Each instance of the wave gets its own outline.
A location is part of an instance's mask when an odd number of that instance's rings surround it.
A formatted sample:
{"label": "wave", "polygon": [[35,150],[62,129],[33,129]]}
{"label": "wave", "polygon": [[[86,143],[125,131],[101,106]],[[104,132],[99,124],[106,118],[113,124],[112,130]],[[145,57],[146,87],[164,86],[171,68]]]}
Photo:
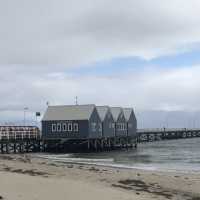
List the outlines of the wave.
{"label": "wave", "polygon": [[84,158],[76,158],[72,157],[72,154],[65,154],[65,156],[63,155],[40,155],[36,157],[38,157],[51,160],[56,161],[63,162],[68,163],[66,162],[73,163],[71,162],[76,163],[86,163],[84,164],[91,163],[109,163],[114,162],[114,159],[112,158],[100,159]]}
{"label": "wave", "polygon": [[166,165],[152,164],[151,165],[141,164],[120,163],[116,163],[113,158],[100,159],[84,158],[77,158],[71,157],[74,155],[72,154],[66,154],[64,155],[39,155],[36,157],[47,159],[51,161],[57,162],[65,164],[76,164],[87,165],[98,166],[115,168],[128,169],[135,169],[149,171],[169,172],[189,173],[199,173],[200,171],[199,169],[184,168],[180,168],[180,166],[176,168],[167,167]]}

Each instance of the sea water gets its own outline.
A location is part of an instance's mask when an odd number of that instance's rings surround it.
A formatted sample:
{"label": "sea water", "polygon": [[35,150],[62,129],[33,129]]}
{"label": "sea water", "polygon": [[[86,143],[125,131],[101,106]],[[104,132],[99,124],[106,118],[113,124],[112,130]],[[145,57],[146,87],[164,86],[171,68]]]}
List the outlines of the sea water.
{"label": "sea water", "polygon": [[50,154],[40,155],[41,157],[59,162],[66,163],[74,163],[95,165],[104,166],[109,166],[123,168],[133,168],[149,170],[168,171],[193,172],[200,172],[200,138],[189,138],[191,139],[168,140],[146,143],[139,144],[137,149],[112,151],[92,153],[61,154]]}

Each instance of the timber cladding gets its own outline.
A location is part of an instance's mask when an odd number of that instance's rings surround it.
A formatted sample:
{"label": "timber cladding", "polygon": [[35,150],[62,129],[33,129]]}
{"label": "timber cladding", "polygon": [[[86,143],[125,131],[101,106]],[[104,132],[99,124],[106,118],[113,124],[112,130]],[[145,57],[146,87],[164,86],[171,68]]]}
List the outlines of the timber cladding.
{"label": "timber cladding", "polygon": [[65,138],[74,139],[107,138],[119,137],[132,136],[136,136],[136,126],[135,116],[132,108],[129,108],[130,114],[126,114],[128,109],[124,110],[123,108],[119,107],[99,106],[95,106],[93,103],[88,105],[68,105],[48,106],[42,120],[42,137],[48,139],[54,139]]}

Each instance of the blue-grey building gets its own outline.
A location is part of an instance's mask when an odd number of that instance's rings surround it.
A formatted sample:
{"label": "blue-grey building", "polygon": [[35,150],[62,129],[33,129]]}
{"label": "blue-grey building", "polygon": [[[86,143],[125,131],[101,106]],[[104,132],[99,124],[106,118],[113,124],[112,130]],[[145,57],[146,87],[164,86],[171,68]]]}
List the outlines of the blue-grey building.
{"label": "blue-grey building", "polygon": [[113,117],[110,109],[109,106],[97,106],[97,110],[99,115],[101,119],[102,125],[102,136],[106,138],[109,137],[115,137],[115,124],[114,119]]}
{"label": "blue-grey building", "polygon": [[116,137],[121,136],[127,136],[126,123],[126,122],[123,110],[121,107],[110,107],[111,112],[115,123],[115,135]]}
{"label": "blue-grey building", "polygon": [[136,136],[137,126],[137,122],[134,112],[135,111],[131,108],[123,108],[125,118],[126,122],[127,135],[135,138]]}
{"label": "blue-grey building", "polygon": [[42,120],[42,137],[48,139],[58,139],[62,138],[77,139],[98,138],[102,137],[102,125],[100,117],[98,113],[95,105],[91,104],[92,105],[70,105],[48,106],[48,107],[46,111]]}

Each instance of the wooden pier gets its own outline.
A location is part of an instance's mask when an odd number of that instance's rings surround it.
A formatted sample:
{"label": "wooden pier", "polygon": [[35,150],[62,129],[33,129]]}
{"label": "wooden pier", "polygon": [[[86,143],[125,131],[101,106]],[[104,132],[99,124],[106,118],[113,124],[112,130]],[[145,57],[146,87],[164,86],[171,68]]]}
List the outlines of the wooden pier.
{"label": "wooden pier", "polygon": [[[141,129],[137,131],[137,138],[127,136],[121,137],[96,138],[84,139],[86,138],[80,139],[66,139],[62,138],[56,139],[57,138],[48,139],[42,138],[38,130],[40,129],[35,129],[35,132],[30,132],[27,128],[28,132],[21,129],[17,132],[11,129],[6,132],[2,132],[0,140],[0,153],[20,153],[43,152],[51,152],[55,153],[68,152],[87,152],[108,151],[118,149],[128,149],[137,147],[137,143],[146,142],[150,142],[162,140],[180,139],[189,138],[200,137],[200,129]],[[20,130],[22,131],[20,134]]]}
{"label": "wooden pier", "polygon": [[107,138],[85,139],[41,139],[37,138],[23,139],[4,139],[0,140],[0,153],[21,153],[42,152],[51,152],[55,153],[70,152],[92,152],[105,151],[109,151],[117,149],[124,149],[135,148],[137,147],[136,140],[130,137],[121,137],[119,138]]}
{"label": "wooden pier", "polygon": [[179,139],[189,138],[200,137],[200,129],[185,129],[187,128],[179,129],[168,129],[164,128],[162,129],[139,129],[137,132],[138,143],[145,142],[149,142],[162,140]]}

